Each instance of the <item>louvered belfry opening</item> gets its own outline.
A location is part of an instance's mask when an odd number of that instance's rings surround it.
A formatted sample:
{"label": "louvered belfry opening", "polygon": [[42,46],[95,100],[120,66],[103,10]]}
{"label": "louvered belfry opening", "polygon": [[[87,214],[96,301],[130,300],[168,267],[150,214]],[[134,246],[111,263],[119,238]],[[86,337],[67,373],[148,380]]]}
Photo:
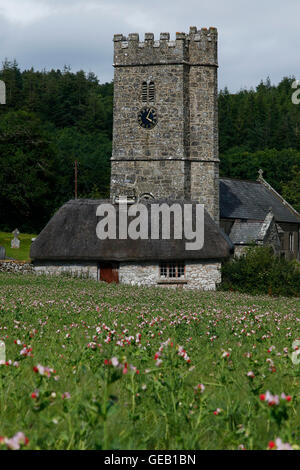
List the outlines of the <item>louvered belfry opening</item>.
{"label": "louvered belfry opening", "polygon": [[142,101],[143,103],[147,103],[148,99],[148,87],[147,82],[143,82],[142,87]]}
{"label": "louvered belfry opening", "polygon": [[148,91],[149,102],[153,103],[155,100],[155,86],[154,82],[150,82],[149,84]]}
{"label": "louvered belfry opening", "polygon": [[155,85],[153,81],[152,81],[149,83],[148,83],[144,81],[142,84],[142,102],[145,103],[154,103],[155,101]]}

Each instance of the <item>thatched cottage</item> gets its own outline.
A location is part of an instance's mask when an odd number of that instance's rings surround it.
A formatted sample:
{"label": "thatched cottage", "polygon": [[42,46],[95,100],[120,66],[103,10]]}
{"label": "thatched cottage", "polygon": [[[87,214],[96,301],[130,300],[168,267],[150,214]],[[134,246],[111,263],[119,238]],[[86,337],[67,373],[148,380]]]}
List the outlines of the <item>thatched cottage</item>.
{"label": "thatched cottage", "polygon": [[[67,273],[77,276],[83,276],[106,282],[118,282],[126,284],[154,286],[173,286],[187,288],[199,288],[205,290],[214,290],[221,280],[220,269],[221,261],[229,257],[232,246],[228,238],[206,212],[204,223],[204,246],[199,250],[188,251],[186,247],[187,239],[174,239],[174,218],[170,222],[171,239],[145,240],[118,239],[114,240],[101,240],[97,237],[96,228],[99,219],[96,214],[98,207],[111,201],[95,200],[72,200],[59,209],[32,245],[31,253],[34,263],[35,270],[40,273],[50,274]],[[151,209],[151,205],[158,202],[168,204],[168,201],[144,201],[145,208]],[[151,232],[151,211],[148,210],[149,218],[149,227]],[[114,203],[117,216],[121,206]],[[186,201],[175,202],[182,206]]]}

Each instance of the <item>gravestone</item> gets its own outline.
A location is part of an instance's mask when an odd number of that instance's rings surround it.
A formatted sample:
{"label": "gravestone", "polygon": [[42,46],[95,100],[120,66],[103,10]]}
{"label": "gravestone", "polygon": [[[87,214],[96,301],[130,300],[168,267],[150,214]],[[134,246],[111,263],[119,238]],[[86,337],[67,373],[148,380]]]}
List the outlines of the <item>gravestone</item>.
{"label": "gravestone", "polygon": [[0,246],[0,260],[5,260],[6,256],[6,251],[4,247]]}
{"label": "gravestone", "polygon": [[2,341],[0,341],[0,364],[6,361],[6,356],[5,343]]}
{"label": "gravestone", "polygon": [[18,229],[16,229],[12,232],[14,236],[14,237],[12,241],[11,242],[11,248],[18,249],[20,248],[20,239],[19,241],[18,236],[20,235],[20,231],[19,233]]}

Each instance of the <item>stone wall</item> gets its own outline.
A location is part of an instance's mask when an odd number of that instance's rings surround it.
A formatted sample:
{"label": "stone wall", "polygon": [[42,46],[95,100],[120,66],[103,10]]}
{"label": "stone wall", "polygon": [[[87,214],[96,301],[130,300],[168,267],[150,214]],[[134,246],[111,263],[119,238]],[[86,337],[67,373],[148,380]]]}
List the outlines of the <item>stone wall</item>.
{"label": "stone wall", "polygon": [[33,269],[36,274],[55,275],[61,275],[59,274],[69,275],[75,277],[91,278],[92,279],[97,280],[98,276],[98,267],[97,262],[67,262],[59,261],[55,262],[50,261],[48,262],[33,262]]}
{"label": "stone wall", "polygon": [[[186,276],[177,280],[160,278],[159,273],[159,264],[156,262],[145,262],[141,263],[131,262],[121,262],[119,266],[119,282],[123,284],[139,286],[154,286],[190,289],[215,290],[217,284],[221,282],[220,263],[213,261],[205,261],[201,262],[193,261],[186,264]],[[61,261],[37,262],[30,264],[22,262],[6,261],[0,261],[0,272],[24,273],[32,273],[46,275],[68,275],[74,277],[80,277],[98,280],[98,262],[65,262]]]}
{"label": "stone wall", "polygon": [[207,261],[199,262],[196,261],[192,262],[186,263],[186,274],[185,278],[180,278],[178,281],[171,279],[166,280],[159,277],[159,267],[158,263],[152,263],[148,262],[142,263],[120,263],[119,274],[120,283],[133,285],[144,286],[177,287],[185,289],[215,290],[217,285],[221,282],[221,263],[213,261]]}
{"label": "stone wall", "polygon": [[0,262],[0,272],[10,273],[19,274],[26,274],[31,273],[33,272],[33,268],[31,264],[25,262],[19,261],[7,260],[3,260],[1,261]]}
{"label": "stone wall", "polygon": [[186,265],[186,275],[188,282],[186,286],[187,289],[198,289],[207,291],[216,290],[217,285],[221,282],[221,263],[213,261],[205,261],[200,263],[195,261]]}

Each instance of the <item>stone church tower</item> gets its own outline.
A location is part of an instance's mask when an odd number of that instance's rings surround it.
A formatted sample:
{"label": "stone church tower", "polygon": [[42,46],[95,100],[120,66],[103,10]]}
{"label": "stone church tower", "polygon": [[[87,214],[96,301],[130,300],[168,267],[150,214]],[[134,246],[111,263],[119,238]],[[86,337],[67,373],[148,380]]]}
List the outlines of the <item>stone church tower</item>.
{"label": "stone church tower", "polygon": [[130,34],[128,38],[119,34],[114,36],[114,114],[111,188],[111,196],[151,194],[155,199],[161,198],[194,200],[202,203],[215,221],[219,222],[219,173],[218,140],[217,79],[217,32],[215,28],[197,30],[197,27],[190,27],[190,34],[176,33],[176,40],[171,41],[169,33],[161,33],[159,41],[154,40],[153,33],[145,33],[145,42],[140,42],[138,34]]}

